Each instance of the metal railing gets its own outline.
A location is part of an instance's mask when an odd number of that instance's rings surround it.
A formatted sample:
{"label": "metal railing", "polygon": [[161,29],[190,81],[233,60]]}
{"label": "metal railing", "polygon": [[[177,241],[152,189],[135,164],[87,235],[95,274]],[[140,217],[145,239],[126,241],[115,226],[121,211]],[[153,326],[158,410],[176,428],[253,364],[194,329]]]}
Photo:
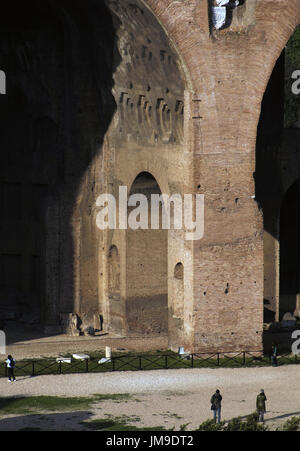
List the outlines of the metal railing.
{"label": "metal railing", "polygon": [[[109,372],[124,371],[148,371],[146,370],[197,368],[226,368],[249,367],[259,367],[272,365],[272,358],[270,354],[264,355],[263,352],[253,351],[245,351],[243,352],[215,353],[207,354],[196,353],[184,356],[174,354],[121,356],[112,357],[110,361],[100,364],[97,359],[75,360],[70,363],[58,362],[55,360],[41,360],[23,361],[17,362],[15,373],[16,377],[32,377],[44,375],[54,375]],[[300,357],[288,353],[277,356],[278,365],[295,364],[300,364]],[[0,377],[7,377],[7,368],[5,363],[0,363]]]}

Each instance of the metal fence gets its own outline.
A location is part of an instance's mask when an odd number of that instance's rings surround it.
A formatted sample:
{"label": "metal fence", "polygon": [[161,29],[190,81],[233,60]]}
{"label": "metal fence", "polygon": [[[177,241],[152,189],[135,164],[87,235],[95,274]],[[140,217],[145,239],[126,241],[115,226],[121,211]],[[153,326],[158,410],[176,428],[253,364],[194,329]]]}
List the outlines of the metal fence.
{"label": "metal fence", "polygon": [[[170,354],[122,356],[113,357],[107,362],[99,364],[99,359],[94,358],[83,360],[75,360],[70,363],[58,362],[55,360],[35,360],[18,362],[15,369],[15,377],[32,377],[46,375],[78,374],[83,373],[97,373],[123,371],[148,371],[146,370],[197,368],[224,368],[255,367],[272,366],[272,359],[271,355],[263,355],[263,352],[257,352],[245,351],[243,352],[238,352],[203,354],[198,353],[182,356],[175,354]],[[300,357],[286,353],[278,356],[278,366],[289,364],[300,364]],[[7,377],[7,368],[5,363],[0,363],[0,377]]]}

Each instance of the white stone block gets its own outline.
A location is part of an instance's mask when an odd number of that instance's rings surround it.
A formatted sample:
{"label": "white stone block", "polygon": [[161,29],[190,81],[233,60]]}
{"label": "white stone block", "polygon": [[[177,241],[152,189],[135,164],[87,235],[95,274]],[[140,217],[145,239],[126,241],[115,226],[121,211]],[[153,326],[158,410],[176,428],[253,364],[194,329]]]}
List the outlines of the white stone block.
{"label": "white stone block", "polygon": [[70,364],[72,363],[72,359],[70,358],[69,358],[60,357],[56,359],[56,362],[59,363],[63,363]]}
{"label": "white stone block", "polygon": [[90,360],[90,356],[85,354],[73,354],[73,358],[76,360]]}

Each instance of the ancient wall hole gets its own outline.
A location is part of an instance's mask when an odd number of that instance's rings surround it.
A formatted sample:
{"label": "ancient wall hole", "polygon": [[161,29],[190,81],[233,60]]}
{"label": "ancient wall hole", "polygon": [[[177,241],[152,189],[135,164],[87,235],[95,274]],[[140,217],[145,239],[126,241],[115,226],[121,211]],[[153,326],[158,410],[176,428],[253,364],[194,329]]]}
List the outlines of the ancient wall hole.
{"label": "ancient wall hole", "polygon": [[238,32],[245,31],[251,26],[255,25],[256,21],[256,10],[257,0],[209,0],[209,4],[210,26],[212,31],[214,30]]}
{"label": "ancient wall hole", "polygon": [[178,280],[183,280],[184,278],[184,267],[182,263],[177,263],[174,269],[174,278]]}

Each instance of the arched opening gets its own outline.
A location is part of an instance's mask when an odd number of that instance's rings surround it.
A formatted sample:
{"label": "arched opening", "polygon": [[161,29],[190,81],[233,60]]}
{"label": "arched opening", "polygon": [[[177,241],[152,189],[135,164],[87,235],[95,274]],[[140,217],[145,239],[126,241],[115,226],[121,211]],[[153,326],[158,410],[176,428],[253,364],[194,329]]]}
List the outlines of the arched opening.
{"label": "arched opening", "polygon": [[174,270],[174,278],[177,280],[183,281],[184,277],[184,268],[182,263],[177,263]]}
{"label": "arched opening", "polygon": [[295,310],[299,310],[300,286],[300,181],[297,181],[287,192],[284,197],[281,210],[280,231],[280,304],[281,316],[287,312],[294,314]]}
{"label": "arched opening", "polygon": [[298,122],[300,115],[300,98],[294,95],[292,88],[294,82],[293,75],[298,68],[298,63],[300,59],[300,31],[298,26],[278,59],[271,76],[263,100],[257,138],[255,179],[256,187],[256,198],[263,212],[264,228],[264,321],[269,324],[281,319],[287,307],[286,297],[292,283],[287,275],[292,261],[295,262],[295,249],[292,249],[291,238],[287,236],[290,228],[296,248],[298,241],[295,237],[296,229],[290,221],[296,220],[295,213],[289,210],[296,207],[296,200],[293,196],[292,191],[285,197],[288,189],[294,182],[300,178],[298,159],[300,136],[300,130]]}
{"label": "arched opening", "polygon": [[[163,229],[153,230],[149,227],[148,229],[140,229],[136,230],[128,229],[126,232],[126,316],[128,331],[129,334],[147,334],[155,335],[168,333],[168,231]],[[151,194],[161,194],[160,188],[155,178],[150,173],[144,172],[137,176],[131,188],[130,195],[141,194],[145,196],[148,202],[148,218],[150,227],[151,213]],[[134,206],[129,211],[129,216],[134,209]]]}
{"label": "arched opening", "polygon": [[[39,2],[29,0],[23,3],[15,1],[2,5],[0,19],[0,67],[6,77],[6,93],[0,95],[0,203],[1,215],[0,254],[0,320],[6,332],[18,322],[18,331],[30,324],[29,334],[34,332],[34,325],[39,333],[42,323],[46,333],[61,332],[61,313],[79,312],[76,307],[76,303],[95,274],[94,292],[89,291],[87,298],[93,309],[98,307],[98,300],[94,295],[97,290],[97,264],[94,255],[90,230],[85,233],[85,245],[81,247],[83,260],[88,269],[81,280],[76,273],[80,224],[80,219],[74,218],[83,176],[90,167],[96,155],[100,155],[105,134],[115,111],[115,102],[112,95],[114,58],[118,55],[115,46],[115,32],[111,13],[104,3],[90,0],[73,3],[66,1]],[[93,193],[93,181],[89,172],[83,191]],[[87,195],[90,203],[94,195]]]}
{"label": "arched opening", "polygon": [[[104,155],[105,181],[102,191],[112,194],[116,200],[120,198],[119,187],[127,187],[128,195],[141,194],[150,199],[151,194],[169,193],[170,186],[175,193],[183,192],[189,169],[186,163],[184,132],[185,91],[186,87],[183,68],[178,55],[158,20],[142,1],[123,0],[115,2],[107,1],[114,13],[114,19],[116,23],[120,22],[117,45],[120,58],[114,74],[113,94],[117,105],[117,110],[108,137],[109,144]],[[168,243],[168,230],[121,229],[107,233],[99,243],[99,257],[105,259],[110,245],[114,243],[118,246],[121,270],[121,289],[118,315],[120,319],[119,329],[113,328],[114,333],[134,335],[139,334],[165,336],[165,342],[167,347],[167,334],[176,334],[177,330],[168,327],[168,245],[178,256],[179,239],[172,236]],[[106,295],[106,281],[100,279],[99,304],[104,313],[104,329],[111,330],[114,320],[109,311],[110,302]],[[129,213],[129,217],[134,208]]]}
{"label": "arched opening", "polygon": [[[47,333],[63,332],[65,318],[79,316],[83,331],[94,325],[95,317],[104,316],[109,330],[108,318],[117,317],[117,305],[124,305],[125,299],[135,299],[141,294],[153,302],[145,304],[144,311],[151,305],[151,315],[158,318],[147,330],[159,333],[167,330],[167,275],[162,282],[160,274],[166,274],[167,250],[163,257],[156,248],[152,250],[156,265],[153,272],[159,276],[148,287],[146,282],[138,291],[131,273],[129,255],[116,239],[97,230],[95,216],[96,200],[101,193],[115,193],[120,184],[127,185],[130,178],[155,159],[159,171],[166,172],[168,155],[172,153],[173,174],[169,175],[179,186],[176,164],[183,168],[184,120],[184,96],[185,84],[178,56],[161,24],[142,0],[91,0],[38,2],[30,0],[23,4],[13,1],[3,6],[0,19],[0,68],[6,75],[6,95],[0,95],[1,120],[0,125],[1,162],[0,171],[1,233],[0,246],[0,318],[44,326]],[[123,331],[125,314],[122,310],[122,323],[112,322],[113,328]],[[129,286],[123,281],[124,268],[128,261]],[[133,318],[134,302],[128,304],[128,318]],[[114,309],[107,309],[106,300],[114,302]],[[137,269],[142,258],[130,262]],[[141,330],[146,330],[146,322],[141,321]],[[116,249],[110,249],[111,243],[116,243]],[[132,330],[138,330],[131,321]]]}

